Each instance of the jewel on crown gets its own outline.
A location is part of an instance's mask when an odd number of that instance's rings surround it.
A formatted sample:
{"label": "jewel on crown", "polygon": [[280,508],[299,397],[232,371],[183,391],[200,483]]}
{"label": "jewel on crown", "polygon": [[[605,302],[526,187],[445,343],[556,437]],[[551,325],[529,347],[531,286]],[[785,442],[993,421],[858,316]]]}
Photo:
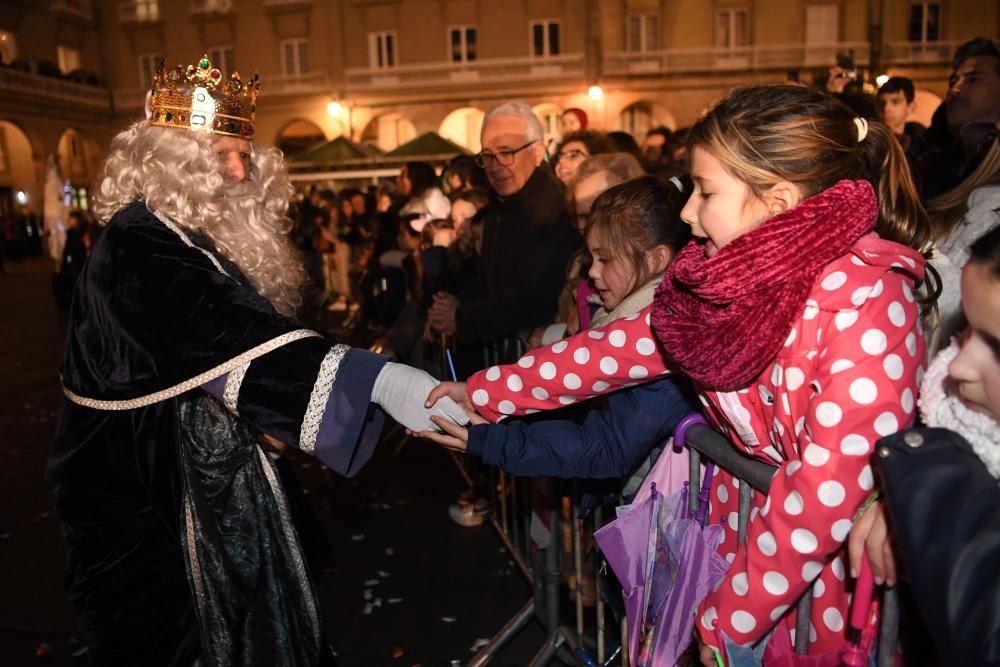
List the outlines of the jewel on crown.
{"label": "jewel on crown", "polygon": [[249,139],[253,137],[256,100],[260,86],[259,76],[255,73],[251,80],[243,81],[237,72],[233,72],[227,81],[219,69],[213,67],[206,54],[196,65],[167,67],[164,59],[158,67],[147,103],[147,115],[152,125],[206,132]]}

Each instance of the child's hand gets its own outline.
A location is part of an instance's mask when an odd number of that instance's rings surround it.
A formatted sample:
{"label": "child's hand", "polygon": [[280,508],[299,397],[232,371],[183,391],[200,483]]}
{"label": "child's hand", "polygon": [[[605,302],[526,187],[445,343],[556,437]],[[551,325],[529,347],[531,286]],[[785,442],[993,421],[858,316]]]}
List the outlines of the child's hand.
{"label": "child's hand", "polygon": [[[449,449],[457,451],[465,451],[468,443],[468,433],[467,429],[447,420],[433,416],[432,421],[441,429],[440,433],[429,430],[413,434],[417,437],[430,440]],[[469,412],[470,424],[483,424],[488,422],[474,412]]]}
{"label": "child's hand", "polygon": [[884,504],[879,500],[870,505],[857,520],[850,533],[848,544],[849,558],[851,577],[857,577],[860,571],[863,554],[867,551],[875,583],[880,586],[883,582],[888,586],[894,586],[896,582],[896,572],[894,556],[887,523]]}
{"label": "child's hand", "polygon": [[466,382],[446,382],[439,383],[428,395],[424,406],[430,408],[439,400],[443,397],[447,397],[465,408],[467,412],[474,411],[474,407],[468,397]]}

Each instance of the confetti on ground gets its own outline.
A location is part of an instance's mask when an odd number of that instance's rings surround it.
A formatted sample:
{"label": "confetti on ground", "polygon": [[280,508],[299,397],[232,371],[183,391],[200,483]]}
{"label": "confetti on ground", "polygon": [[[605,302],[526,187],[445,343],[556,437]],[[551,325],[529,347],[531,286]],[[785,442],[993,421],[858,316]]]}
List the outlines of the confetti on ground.
{"label": "confetti on ground", "polygon": [[397,604],[403,601],[403,598],[389,598],[388,601],[389,604]]}
{"label": "confetti on ground", "polygon": [[47,654],[52,651],[52,646],[46,642],[42,642],[36,647],[35,652],[36,658]]}
{"label": "confetti on ground", "polygon": [[406,651],[401,647],[395,647],[392,652],[392,656],[394,659],[398,659],[404,656]]}
{"label": "confetti on ground", "polygon": [[381,607],[382,605],[382,599],[380,598],[376,598],[373,603],[372,603],[374,607]]}
{"label": "confetti on ground", "polygon": [[390,572],[383,571],[379,570],[381,571],[378,571],[378,575],[382,578],[387,578],[390,576]]}
{"label": "confetti on ground", "polygon": [[462,667],[462,662],[459,660],[452,660],[450,663],[450,667]]}
{"label": "confetti on ground", "polygon": [[386,556],[387,555],[391,556],[395,553],[393,548],[389,547],[385,549]]}
{"label": "confetti on ground", "polygon": [[455,617],[445,616],[441,618],[442,621],[446,623],[453,623],[457,620]]}
{"label": "confetti on ground", "polygon": [[386,510],[387,510],[391,509],[391,505],[387,503],[382,503],[381,505],[381,509]]}
{"label": "confetti on ground", "polygon": [[363,591],[364,599],[366,600],[370,600],[373,598],[373,594],[371,590],[372,589],[366,589]]}
{"label": "confetti on ground", "polygon": [[301,469],[305,470],[310,468],[313,467],[313,464],[309,462],[305,462],[300,465]]}
{"label": "confetti on ground", "polygon": [[78,649],[72,653],[72,657],[78,657],[82,656],[88,652],[90,647],[89,646],[85,646]]}
{"label": "confetti on ground", "polygon": [[474,653],[485,647],[489,645],[489,638],[477,638],[469,650]]}
{"label": "confetti on ground", "polygon": [[373,604],[369,603],[365,605],[364,612],[365,615],[370,615],[374,606]]}
{"label": "confetti on ground", "polygon": [[379,581],[381,580],[375,579],[365,580],[364,585],[370,587],[375,586],[382,582]]}
{"label": "confetti on ground", "polygon": [[354,542],[360,541],[365,539],[365,535],[363,534],[355,534],[351,536],[352,541],[356,541]]}

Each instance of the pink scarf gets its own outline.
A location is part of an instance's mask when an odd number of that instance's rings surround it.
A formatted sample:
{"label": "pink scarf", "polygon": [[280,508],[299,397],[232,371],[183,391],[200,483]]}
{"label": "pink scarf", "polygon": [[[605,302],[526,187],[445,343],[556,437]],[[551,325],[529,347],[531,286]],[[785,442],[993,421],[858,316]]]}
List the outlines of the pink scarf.
{"label": "pink scarf", "polygon": [[844,180],[774,217],[725,245],[711,258],[705,258],[703,245],[694,240],[677,255],[655,295],[651,323],[667,354],[685,374],[710,389],[730,391],[745,387],[772,362],[786,339],[820,273],[828,263],[847,253],[858,239],[873,229],[878,213],[876,196],[870,182]]}

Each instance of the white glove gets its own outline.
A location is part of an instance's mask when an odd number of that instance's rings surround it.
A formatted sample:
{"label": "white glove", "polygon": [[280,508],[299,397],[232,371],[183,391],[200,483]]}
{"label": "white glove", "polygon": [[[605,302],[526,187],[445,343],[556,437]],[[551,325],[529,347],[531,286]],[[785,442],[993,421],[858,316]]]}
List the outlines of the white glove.
{"label": "white glove", "polygon": [[429,418],[433,414],[446,418],[462,426],[468,423],[469,417],[461,407],[451,399],[447,397],[440,398],[432,409],[425,408],[424,404],[430,391],[440,382],[426,372],[403,364],[387,362],[375,380],[370,400],[383,408],[390,416],[411,431],[440,430]]}

